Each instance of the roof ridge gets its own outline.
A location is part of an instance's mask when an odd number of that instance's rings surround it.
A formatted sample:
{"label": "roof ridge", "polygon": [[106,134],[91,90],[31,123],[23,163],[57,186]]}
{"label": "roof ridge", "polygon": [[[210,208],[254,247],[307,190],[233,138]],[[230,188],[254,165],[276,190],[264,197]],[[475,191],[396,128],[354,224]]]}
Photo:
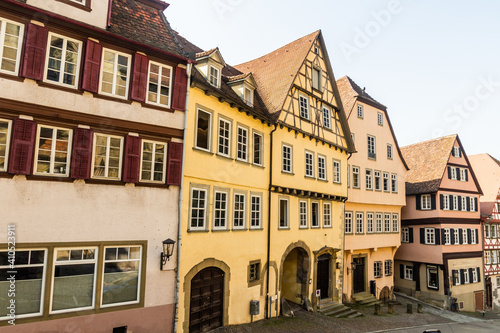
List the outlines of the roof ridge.
{"label": "roof ridge", "polygon": [[451,134],[449,135],[443,136],[438,138],[430,139],[418,142],[401,147],[402,149],[405,148],[412,146],[423,144],[428,142],[441,140],[452,137],[458,137],[458,134]]}

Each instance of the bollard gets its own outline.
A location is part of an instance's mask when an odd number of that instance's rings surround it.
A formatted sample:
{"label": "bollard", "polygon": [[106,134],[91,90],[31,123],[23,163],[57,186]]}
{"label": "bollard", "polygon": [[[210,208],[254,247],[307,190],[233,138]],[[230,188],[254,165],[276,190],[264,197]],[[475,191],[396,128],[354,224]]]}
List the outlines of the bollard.
{"label": "bollard", "polygon": [[394,305],[393,303],[389,303],[388,306],[388,314],[394,314]]}
{"label": "bollard", "polygon": [[417,308],[417,312],[419,313],[423,313],[423,305],[422,304],[418,304]]}
{"label": "bollard", "polygon": [[381,315],[381,305],[379,304],[375,304],[374,307],[374,314],[377,315]]}
{"label": "bollard", "polygon": [[412,304],[407,304],[407,313],[412,314],[413,314],[413,309]]}

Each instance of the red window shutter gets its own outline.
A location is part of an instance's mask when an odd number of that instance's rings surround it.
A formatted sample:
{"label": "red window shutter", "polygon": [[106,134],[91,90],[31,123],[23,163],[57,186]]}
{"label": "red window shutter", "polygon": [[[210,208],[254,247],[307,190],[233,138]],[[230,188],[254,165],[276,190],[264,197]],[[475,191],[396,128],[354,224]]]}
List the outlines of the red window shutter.
{"label": "red window shutter", "polygon": [[133,100],[141,102],[146,102],[146,91],[147,87],[148,71],[149,61],[147,56],[137,53],[134,56],[134,62],[132,78],[131,94],[130,97]]}
{"label": "red window shutter", "polygon": [[86,43],[85,57],[84,62],[84,70],[83,72],[81,88],[90,92],[98,93],[99,87],[100,66],[101,62],[102,50],[102,45],[99,43],[89,39]]}
{"label": "red window shutter", "polygon": [[35,121],[17,118],[14,121],[12,139],[12,144],[11,146],[9,167],[8,171],[12,174],[27,175],[31,174],[32,169],[33,155],[36,133],[36,123]]}
{"label": "red window shutter", "polygon": [[182,159],[183,143],[171,142],[168,144],[167,177],[167,185],[181,185],[182,169]]}
{"label": "red window shutter", "polygon": [[48,28],[31,23],[29,23],[27,28],[25,45],[23,65],[21,73],[21,76],[36,80],[42,80],[45,62],[48,33]]}
{"label": "red window shutter", "polygon": [[92,155],[93,133],[92,129],[75,128],[74,133],[73,145],[71,163],[71,172],[70,174],[71,178],[82,179],[88,179],[90,176],[91,163]]}
{"label": "red window shutter", "polygon": [[176,68],[174,86],[172,105],[172,109],[183,111],[185,110],[186,97],[187,81],[186,69],[178,66]]}
{"label": "red window shutter", "polygon": [[139,179],[140,162],[141,144],[142,141],[140,137],[132,136],[128,135],[126,138],[125,147],[124,161],[123,172],[123,181],[129,183],[138,183]]}

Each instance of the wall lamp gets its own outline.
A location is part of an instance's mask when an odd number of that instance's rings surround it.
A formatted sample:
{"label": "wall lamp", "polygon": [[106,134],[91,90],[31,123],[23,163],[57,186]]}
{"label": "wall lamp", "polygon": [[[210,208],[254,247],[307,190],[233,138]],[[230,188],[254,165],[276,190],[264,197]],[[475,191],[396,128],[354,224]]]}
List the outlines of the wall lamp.
{"label": "wall lamp", "polygon": [[162,242],[163,247],[163,251],[161,254],[160,270],[163,270],[163,266],[165,265],[167,261],[169,261],[170,256],[172,256],[174,247],[175,241],[169,238]]}
{"label": "wall lamp", "polygon": [[351,265],[347,267],[347,275],[349,275],[349,271],[354,271],[356,268],[356,264],[354,261],[349,264]]}

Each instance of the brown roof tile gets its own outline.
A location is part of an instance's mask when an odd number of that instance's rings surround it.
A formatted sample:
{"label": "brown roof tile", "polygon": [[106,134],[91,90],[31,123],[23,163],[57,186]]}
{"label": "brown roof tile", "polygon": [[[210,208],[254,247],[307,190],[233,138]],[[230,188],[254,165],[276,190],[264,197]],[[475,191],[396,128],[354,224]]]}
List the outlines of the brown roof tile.
{"label": "brown roof tile", "polygon": [[430,140],[407,146],[401,148],[402,154],[408,165],[409,169],[406,175],[406,194],[409,195],[413,194],[437,192],[453,147],[453,145],[457,138],[457,135],[452,135]]}

